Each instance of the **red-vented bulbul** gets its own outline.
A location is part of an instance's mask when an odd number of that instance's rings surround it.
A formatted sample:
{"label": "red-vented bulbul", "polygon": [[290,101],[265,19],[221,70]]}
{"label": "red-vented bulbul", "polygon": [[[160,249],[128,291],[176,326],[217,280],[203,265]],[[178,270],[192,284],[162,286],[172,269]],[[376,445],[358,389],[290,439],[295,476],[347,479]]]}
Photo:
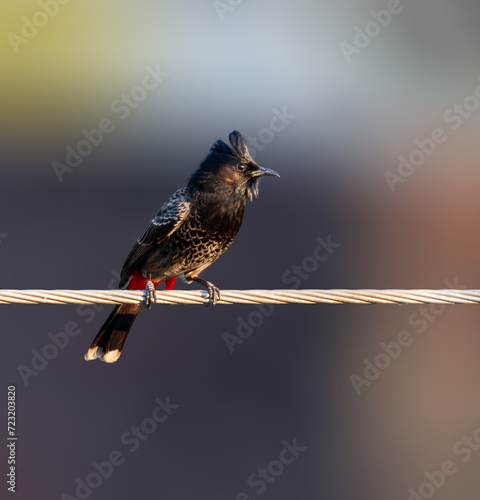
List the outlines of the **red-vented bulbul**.
{"label": "red-vented bulbul", "polygon": [[[130,290],[147,289],[147,304],[150,305],[155,287],[163,281],[166,289],[172,289],[176,278],[183,275],[188,283],[195,281],[206,287],[209,294],[209,303],[213,305],[220,296],[219,290],[211,283],[199,278],[199,274],[225,252],[233,241],[241,226],[247,200],[251,200],[258,195],[258,186],[260,178],[267,175],[280,177],[275,171],[259,166],[250,156],[245,139],[238,131],[233,131],[229,136],[231,147],[221,140],[214,143],[208,155],[185,187],[177,190],[155,215],[144,232],[138,239],[123,265],[119,288],[126,286]],[[86,360],[100,359],[108,363],[115,362],[120,356],[131,326],[141,308],[141,304],[123,304],[116,306],[102,327],[85,355]]]}

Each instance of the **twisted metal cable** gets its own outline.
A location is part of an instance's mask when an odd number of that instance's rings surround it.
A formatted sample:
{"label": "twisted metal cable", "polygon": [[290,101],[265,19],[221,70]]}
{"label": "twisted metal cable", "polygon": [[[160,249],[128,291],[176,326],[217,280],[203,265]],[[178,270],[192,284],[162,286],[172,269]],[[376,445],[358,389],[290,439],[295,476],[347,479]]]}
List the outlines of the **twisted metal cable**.
{"label": "twisted metal cable", "polygon": [[[221,298],[216,304],[260,304],[264,303],[275,304],[315,304],[319,303],[334,304],[354,303],[359,304],[475,304],[480,303],[480,290],[455,290],[451,289],[435,290],[418,289],[414,290],[375,290],[371,289],[355,290],[336,289],[326,290],[221,290]],[[0,304],[94,304],[98,303],[111,304],[134,304],[145,303],[145,291],[111,290],[0,290]],[[208,304],[208,295],[206,291],[169,290],[157,292],[156,304]]]}

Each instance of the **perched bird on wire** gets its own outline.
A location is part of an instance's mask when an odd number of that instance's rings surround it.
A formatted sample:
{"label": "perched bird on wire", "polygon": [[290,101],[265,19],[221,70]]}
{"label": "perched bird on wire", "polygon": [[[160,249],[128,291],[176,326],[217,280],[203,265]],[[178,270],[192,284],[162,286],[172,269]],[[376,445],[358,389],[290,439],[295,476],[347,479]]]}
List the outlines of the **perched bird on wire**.
{"label": "perched bird on wire", "polygon": [[[264,176],[280,176],[275,171],[259,166],[251,157],[244,137],[236,130],[229,134],[230,146],[220,140],[214,143],[208,155],[190,179],[187,185],[175,192],[156,214],[135,244],[123,265],[119,287],[131,290],[146,290],[148,308],[155,299],[155,287],[163,282],[167,290],[172,289],[176,278],[183,275],[188,283],[194,281],[206,286],[211,306],[220,298],[219,290],[211,283],[199,278],[199,274],[223,254],[233,241],[241,227],[246,203],[258,195],[259,180]],[[114,363],[120,356],[130,329],[142,304],[122,304],[116,306],[101,328],[85,355],[86,361],[98,358],[108,363]]]}

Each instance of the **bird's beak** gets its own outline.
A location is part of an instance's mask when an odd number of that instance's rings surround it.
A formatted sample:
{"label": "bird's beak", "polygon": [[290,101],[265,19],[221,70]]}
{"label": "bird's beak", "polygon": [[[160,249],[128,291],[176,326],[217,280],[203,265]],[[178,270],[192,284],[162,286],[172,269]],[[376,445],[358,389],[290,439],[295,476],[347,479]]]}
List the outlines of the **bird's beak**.
{"label": "bird's beak", "polygon": [[273,176],[280,177],[280,175],[276,172],[273,170],[259,166],[258,169],[259,170],[254,171],[253,175],[254,177],[261,176]]}

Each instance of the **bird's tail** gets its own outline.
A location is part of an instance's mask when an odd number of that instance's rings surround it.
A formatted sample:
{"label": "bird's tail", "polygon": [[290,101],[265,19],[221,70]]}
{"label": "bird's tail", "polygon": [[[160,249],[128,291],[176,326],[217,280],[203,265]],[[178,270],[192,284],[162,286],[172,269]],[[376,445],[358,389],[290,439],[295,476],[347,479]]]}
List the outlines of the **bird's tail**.
{"label": "bird's tail", "polygon": [[142,306],[141,304],[121,304],[116,306],[105,322],[89,348],[85,355],[85,360],[89,361],[97,358],[108,363],[112,363],[118,360],[120,356],[127,337],[131,327],[136,317]]}

